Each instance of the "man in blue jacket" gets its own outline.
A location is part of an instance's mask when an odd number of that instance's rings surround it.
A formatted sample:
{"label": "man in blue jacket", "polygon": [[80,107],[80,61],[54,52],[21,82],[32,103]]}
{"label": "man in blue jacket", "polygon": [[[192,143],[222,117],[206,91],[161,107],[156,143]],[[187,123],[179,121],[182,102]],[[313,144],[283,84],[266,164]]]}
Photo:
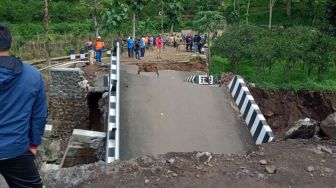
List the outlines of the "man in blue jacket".
{"label": "man in blue jacket", "polygon": [[44,132],[47,114],[46,99],[43,80],[39,72],[31,66],[22,62],[18,59],[9,55],[9,51],[11,47],[12,38],[10,30],[4,25],[0,23],[0,174],[3,176],[10,187],[28,187],[39,188],[43,186],[34,161],[37,148],[41,143],[41,138]]}
{"label": "man in blue jacket", "polygon": [[128,56],[129,58],[134,57],[134,42],[135,42],[131,36],[127,41],[128,49]]}

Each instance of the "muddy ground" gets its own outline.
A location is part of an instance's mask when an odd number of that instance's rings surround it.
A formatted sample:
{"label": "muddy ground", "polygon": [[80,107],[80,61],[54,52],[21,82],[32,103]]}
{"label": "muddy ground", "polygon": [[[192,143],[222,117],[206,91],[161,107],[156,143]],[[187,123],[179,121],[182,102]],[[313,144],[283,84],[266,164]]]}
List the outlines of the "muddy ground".
{"label": "muddy ground", "polygon": [[122,187],[128,188],[135,187],[139,188],[144,187],[175,187],[179,188],[190,187],[197,187],[204,188],[209,187],[220,188],[224,187],[255,188],[285,187],[298,188],[336,188],[336,141],[315,142],[314,140],[286,140],[288,141],[275,142],[261,146],[245,155],[228,155],[197,152],[189,153],[169,153],[164,155],[152,156],[146,156],[127,161],[117,161],[106,167],[101,163],[86,166],[63,169],[59,172],[53,171],[43,175],[45,184],[49,187]]}

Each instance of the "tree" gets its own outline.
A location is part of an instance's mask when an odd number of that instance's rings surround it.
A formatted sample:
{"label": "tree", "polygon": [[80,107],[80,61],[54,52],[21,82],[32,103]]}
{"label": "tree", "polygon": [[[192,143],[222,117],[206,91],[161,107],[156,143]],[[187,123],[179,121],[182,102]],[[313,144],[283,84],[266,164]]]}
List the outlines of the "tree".
{"label": "tree", "polygon": [[116,31],[120,32],[119,27],[118,27],[128,16],[128,6],[121,0],[114,0],[111,2],[104,2],[106,3],[102,6],[104,7],[102,11],[102,22],[103,28],[108,30],[109,31]]}
{"label": "tree", "polygon": [[247,0],[247,4],[246,13],[246,24],[249,24],[249,9],[250,11],[251,0]]}
{"label": "tree", "polygon": [[225,19],[221,14],[220,12],[216,11],[204,11],[197,13],[195,23],[198,27],[199,31],[204,32],[206,32],[208,37],[208,63],[211,63],[211,41],[212,43],[211,37],[211,33],[212,33],[220,29],[224,29],[225,25]]}
{"label": "tree", "polygon": [[251,50],[256,45],[256,41],[260,40],[260,28],[255,26],[245,25],[243,26],[232,26],[227,29],[219,39],[215,41],[213,48],[214,49],[214,53],[222,56],[228,59],[232,67],[232,71],[237,74],[237,69],[239,64],[243,59],[247,59],[251,58]]}
{"label": "tree", "polygon": [[171,32],[173,32],[174,28],[174,24],[175,26],[179,24],[181,20],[181,14],[183,10],[183,8],[182,4],[180,0],[174,0],[171,2],[167,3],[167,8],[165,12],[165,15],[166,13],[168,19],[171,26]]}
{"label": "tree", "polygon": [[260,39],[254,41],[256,42],[252,44],[248,44],[246,48],[247,48],[247,58],[254,62],[256,65],[256,77],[260,76],[262,71],[260,71],[264,69],[267,67],[269,72],[271,72],[273,66],[278,58],[278,53],[276,53],[277,39],[277,35],[275,32],[268,30],[254,28],[256,29],[256,31],[252,31],[257,34],[257,38],[259,38]]}
{"label": "tree", "polygon": [[150,2],[152,0],[125,0],[125,1],[129,6],[130,8],[133,12],[132,24],[133,26],[133,38],[135,38],[136,32],[136,14],[137,14],[142,10],[144,6]]}
{"label": "tree", "polygon": [[198,11],[217,11],[222,8],[222,6],[221,8],[223,2],[225,1],[221,0],[194,0],[194,3],[198,6],[196,6]]}
{"label": "tree", "polygon": [[292,1],[293,0],[287,0],[287,5],[286,12],[288,17],[291,17]]}
{"label": "tree", "polygon": [[311,76],[313,69],[317,69],[317,77],[319,81],[323,80],[323,73],[324,73],[329,70],[332,64],[336,62],[336,47],[335,38],[321,33],[317,33],[312,39],[311,45],[310,45],[305,54],[306,54],[305,59],[304,59],[308,64],[308,76]]}
{"label": "tree", "polygon": [[92,21],[93,21],[93,25],[95,32],[95,36],[97,37],[99,36],[99,32],[102,27],[101,18],[100,16],[102,11],[102,5],[104,1],[109,2],[112,0],[81,0],[81,2],[83,5],[89,7],[91,11]]}
{"label": "tree", "polygon": [[276,0],[270,0],[269,7],[269,29],[272,29],[272,18],[273,8],[276,2]]}

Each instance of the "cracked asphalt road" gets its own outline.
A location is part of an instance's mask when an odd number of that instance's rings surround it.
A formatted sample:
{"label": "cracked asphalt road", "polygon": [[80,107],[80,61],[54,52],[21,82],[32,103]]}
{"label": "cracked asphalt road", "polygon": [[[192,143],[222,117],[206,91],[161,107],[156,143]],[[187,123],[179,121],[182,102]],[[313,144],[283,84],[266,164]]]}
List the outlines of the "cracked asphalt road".
{"label": "cracked asphalt road", "polygon": [[125,160],[148,154],[161,154],[169,152],[178,152],[207,151],[215,153],[234,154],[242,154],[254,147],[253,141],[243,121],[232,107],[230,98],[226,88],[213,86],[202,86],[184,82],[184,77],[191,73],[172,71],[160,71],[160,75],[158,78],[155,73],[150,72],[137,75],[137,67],[133,65],[122,65],[121,70],[121,144],[120,151],[122,160]]}

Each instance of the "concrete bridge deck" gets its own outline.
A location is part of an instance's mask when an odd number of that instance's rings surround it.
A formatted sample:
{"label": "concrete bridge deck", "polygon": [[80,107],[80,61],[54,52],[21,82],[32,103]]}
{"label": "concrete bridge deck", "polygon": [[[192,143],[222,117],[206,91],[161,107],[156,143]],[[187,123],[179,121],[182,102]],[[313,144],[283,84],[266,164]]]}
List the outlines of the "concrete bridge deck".
{"label": "concrete bridge deck", "polygon": [[232,108],[230,96],[226,88],[222,88],[211,86],[201,86],[184,82],[185,75],[191,73],[171,71],[160,71],[160,75],[158,78],[155,73],[141,73],[141,75],[137,75],[137,67],[133,65],[122,65],[121,70],[121,145],[120,149],[121,159],[124,160],[147,154],[160,154],[170,152],[178,152],[207,151],[216,153],[235,154],[243,154],[255,145],[246,126],[243,121]]}

